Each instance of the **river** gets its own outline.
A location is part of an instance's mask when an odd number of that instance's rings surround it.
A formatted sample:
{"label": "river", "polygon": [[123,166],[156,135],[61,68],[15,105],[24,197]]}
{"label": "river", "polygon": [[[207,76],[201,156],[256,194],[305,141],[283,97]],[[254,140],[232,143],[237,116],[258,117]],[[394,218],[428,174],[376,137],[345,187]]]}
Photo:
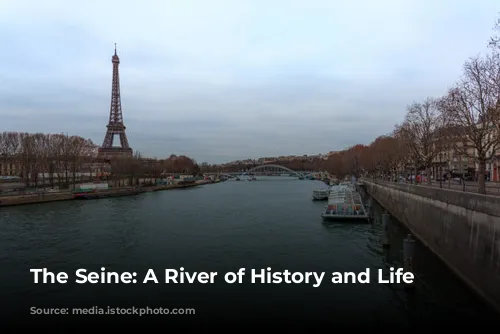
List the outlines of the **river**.
{"label": "river", "polygon": [[[437,324],[465,324],[498,325],[498,316],[481,301],[428,250],[417,241],[414,264],[416,287],[412,293],[406,292],[401,284],[376,284],[377,270],[402,266],[402,247],[406,229],[393,220],[391,226],[390,249],[381,247],[380,207],[375,207],[375,222],[371,224],[334,223],[324,224],[320,216],[325,203],[311,201],[312,190],[325,185],[317,181],[298,180],[290,177],[259,177],[257,181],[231,181],[194,188],[141,194],[137,196],[85,201],[75,201],[2,208],[0,212],[0,295],[2,299],[2,316],[12,321],[35,322],[67,321],[68,316],[29,315],[31,307],[135,307],[194,308],[197,315],[167,316],[182,323],[193,325],[205,322],[231,321],[240,323],[275,322],[286,325],[310,322],[358,327],[387,324],[395,328],[428,327]],[[250,284],[251,269],[261,270],[269,267],[271,271],[312,272],[325,272],[325,277],[318,288],[310,284]],[[100,272],[102,266],[107,271],[136,272],[137,284],[75,284],[75,271],[80,268]],[[187,272],[218,272],[214,284],[164,284],[164,270],[182,268]],[[372,284],[333,284],[330,280],[332,272],[360,272],[370,268]],[[50,272],[68,272],[68,284],[35,284],[32,268],[47,268]],[[242,284],[229,284],[224,281],[225,272],[236,272],[241,268],[247,269]],[[141,284],[148,269],[154,269],[160,283]],[[106,317],[92,315],[78,319],[105,321]],[[156,315],[147,317],[134,317],[139,321],[166,316]]]}

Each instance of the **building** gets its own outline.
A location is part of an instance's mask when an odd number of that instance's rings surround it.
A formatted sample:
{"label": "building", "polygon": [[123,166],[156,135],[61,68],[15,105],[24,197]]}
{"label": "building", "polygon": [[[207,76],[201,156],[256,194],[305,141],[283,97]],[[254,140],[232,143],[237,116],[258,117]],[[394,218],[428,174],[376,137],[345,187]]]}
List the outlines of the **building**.
{"label": "building", "polygon": [[[488,181],[500,181],[499,178],[498,162],[500,154],[500,134],[499,130],[498,125],[489,123],[491,124],[487,127],[488,133],[486,138],[486,135],[484,146],[489,143],[485,141],[497,141],[496,145],[492,145],[486,154],[487,158],[485,169],[485,179]],[[480,165],[476,162],[475,167],[477,171]]]}
{"label": "building", "polygon": [[22,172],[22,169],[20,161],[14,157],[10,156],[12,157],[1,157],[0,160],[0,176],[20,176]]}
{"label": "building", "polygon": [[[443,148],[441,152],[433,159],[432,173],[436,179],[440,174],[445,175],[449,174],[453,177],[461,177],[477,179],[477,173],[479,166],[477,159],[477,149],[472,141],[463,140],[466,136],[466,132],[458,127],[449,127],[442,130],[447,139],[441,144]],[[499,161],[500,153],[500,147],[493,146],[487,153],[487,158],[492,157],[486,162],[485,175],[486,180],[493,181],[500,181]],[[492,138],[498,138],[498,128],[493,124],[489,126],[490,131],[484,136],[485,140],[493,140]],[[483,125],[478,123],[477,128],[481,129]]]}
{"label": "building", "polygon": [[436,144],[441,148],[432,161],[431,174],[435,180],[449,176],[454,177],[475,177],[475,169],[476,171],[475,160],[476,152],[472,141],[464,142],[462,131],[456,127],[449,127],[438,130],[441,132],[436,138]]}
{"label": "building", "polygon": [[490,179],[488,180],[496,182],[500,182],[500,152],[498,152],[492,160],[488,167],[489,167],[489,171]]}
{"label": "building", "polygon": [[475,177],[476,165],[475,163],[476,151],[472,143],[471,142],[463,143],[462,141],[458,141],[450,150],[449,161],[449,170],[453,176],[464,177]]}

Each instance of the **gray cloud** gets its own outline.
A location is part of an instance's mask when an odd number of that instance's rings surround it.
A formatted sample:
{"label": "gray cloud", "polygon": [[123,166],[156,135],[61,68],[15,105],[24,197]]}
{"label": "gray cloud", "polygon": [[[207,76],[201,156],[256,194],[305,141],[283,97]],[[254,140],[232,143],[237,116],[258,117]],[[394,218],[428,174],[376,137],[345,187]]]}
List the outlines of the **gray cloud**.
{"label": "gray cloud", "polygon": [[[293,154],[312,154],[340,149],[358,143],[368,144],[378,135],[389,133],[403,117],[407,103],[430,96],[439,96],[459,77],[464,60],[484,50],[499,6],[494,0],[485,0],[478,6],[472,2],[436,1],[310,1],[306,2],[249,0],[245,1],[182,1],[174,2],[144,1],[139,8],[131,2],[90,1],[68,7],[63,0],[27,1],[20,3],[9,1],[0,3],[0,125],[3,130],[78,134],[101,144],[108,118],[111,84],[111,58],[114,42],[118,42],[123,109],[129,140],[134,149],[146,155],[159,157],[184,153],[200,161],[221,162],[239,158]],[[119,3],[119,13],[113,9]]]}

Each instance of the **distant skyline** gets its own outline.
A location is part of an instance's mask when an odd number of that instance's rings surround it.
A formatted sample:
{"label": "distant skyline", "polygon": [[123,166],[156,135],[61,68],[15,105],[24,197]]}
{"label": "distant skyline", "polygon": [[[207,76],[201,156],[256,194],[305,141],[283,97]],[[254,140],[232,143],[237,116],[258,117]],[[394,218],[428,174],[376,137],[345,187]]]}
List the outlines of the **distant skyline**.
{"label": "distant skyline", "polygon": [[408,104],[442,94],[461,76],[463,64],[468,58],[487,51],[487,44],[500,8],[498,0],[469,1],[405,1],[263,0],[103,1],[60,1],[0,0],[0,131],[66,133],[92,139],[98,145],[102,144],[109,115],[112,67],[111,60],[116,42],[119,57],[123,114],[130,146],[145,156],[167,157],[172,154],[190,156],[199,162],[220,163],[236,160],[269,156],[315,154],[339,150],[358,143],[368,144],[378,136],[392,132],[394,124],[402,121]]}

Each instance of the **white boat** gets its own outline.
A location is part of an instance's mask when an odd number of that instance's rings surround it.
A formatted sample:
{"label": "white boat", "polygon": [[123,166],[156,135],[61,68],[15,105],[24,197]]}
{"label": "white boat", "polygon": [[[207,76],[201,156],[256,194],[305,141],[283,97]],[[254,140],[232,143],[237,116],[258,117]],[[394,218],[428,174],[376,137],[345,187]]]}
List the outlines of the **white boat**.
{"label": "white boat", "polygon": [[327,205],[322,215],[323,219],[328,220],[342,220],[369,221],[369,215],[363,204],[361,196],[350,184],[343,184],[331,187]]}
{"label": "white boat", "polygon": [[330,190],[328,189],[322,189],[318,190],[313,190],[313,200],[319,201],[320,200],[327,200],[329,196],[330,192]]}

